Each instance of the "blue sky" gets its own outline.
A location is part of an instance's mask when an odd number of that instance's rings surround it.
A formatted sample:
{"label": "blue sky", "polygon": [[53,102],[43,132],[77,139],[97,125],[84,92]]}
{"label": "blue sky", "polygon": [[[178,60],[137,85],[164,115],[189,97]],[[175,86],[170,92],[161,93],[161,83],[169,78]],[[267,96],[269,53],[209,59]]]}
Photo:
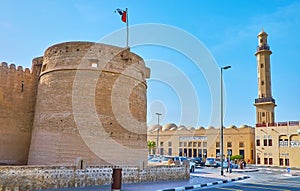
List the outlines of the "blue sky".
{"label": "blue sky", "polygon": [[[4,61],[25,67],[30,67],[32,58],[43,55],[46,48],[57,43],[69,41],[89,41],[98,42],[115,31],[124,29],[125,24],[121,22],[119,14],[113,12],[116,8],[129,9],[129,26],[153,24],[175,27],[174,31],[183,31],[188,35],[196,39],[208,50],[218,67],[232,65],[231,69],[224,72],[224,81],[226,93],[224,122],[225,126],[234,125],[239,126],[243,124],[254,126],[255,122],[255,115],[254,100],[257,96],[257,74],[255,52],[257,44],[257,35],[263,28],[269,35],[268,42],[273,53],[271,57],[272,85],[273,96],[277,104],[275,117],[277,121],[300,120],[300,90],[299,86],[300,80],[300,56],[299,51],[300,37],[300,1],[278,0],[237,1],[233,0],[223,1],[214,0],[210,1],[195,0],[191,1],[163,1],[155,0],[149,1],[85,0],[72,0],[66,1],[56,0],[30,1],[0,0],[0,62]],[[213,99],[211,87],[203,70],[196,65],[186,53],[153,43],[151,45],[147,44],[132,46],[131,50],[143,57],[147,65],[151,70],[151,76],[148,82],[148,110],[147,121],[149,126],[158,122],[154,112],[163,112],[161,123],[173,123],[196,127],[201,126],[219,126],[219,116],[212,115],[214,108],[212,108]],[[189,46],[188,41],[172,34],[166,35],[166,39],[172,39],[182,46]],[[130,36],[130,42],[141,36],[146,39],[153,33],[145,30],[140,34]],[[198,52],[196,48],[191,46],[190,51]]]}

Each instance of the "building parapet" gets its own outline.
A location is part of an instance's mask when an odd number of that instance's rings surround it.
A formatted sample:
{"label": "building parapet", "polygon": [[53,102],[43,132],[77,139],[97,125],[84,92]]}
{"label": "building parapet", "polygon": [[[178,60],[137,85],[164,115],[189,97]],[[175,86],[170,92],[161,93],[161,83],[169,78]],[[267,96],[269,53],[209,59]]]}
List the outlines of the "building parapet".
{"label": "building parapet", "polygon": [[270,48],[268,44],[264,44],[260,46],[257,46],[257,51],[266,50],[270,50]]}
{"label": "building parapet", "polygon": [[280,122],[270,123],[256,124],[256,127],[272,127],[287,126],[299,126],[299,121],[288,121],[286,122]]}
{"label": "building parapet", "polygon": [[255,99],[255,103],[262,103],[267,102],[271,102],[275,104],[275,99],[271,97],[266,97],[262,98],[259,98]]}

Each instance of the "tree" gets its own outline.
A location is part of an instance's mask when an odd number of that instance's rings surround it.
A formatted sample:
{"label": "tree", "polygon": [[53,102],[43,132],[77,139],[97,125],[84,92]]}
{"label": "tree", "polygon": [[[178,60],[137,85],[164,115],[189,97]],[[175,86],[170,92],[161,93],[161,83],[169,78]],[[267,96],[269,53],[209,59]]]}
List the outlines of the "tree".
{"label": "tree", "polygon": [[235,156],[231,156],[230,159],[233,160],[240,160],[244,158],[243,155],[233,155]]}
{"label": "tree", "polygon": [[147,142],[148,150],[149,154],[151,154],[151,150],[154,148],[156,148],[156,143],[153,141],[149,141]]}

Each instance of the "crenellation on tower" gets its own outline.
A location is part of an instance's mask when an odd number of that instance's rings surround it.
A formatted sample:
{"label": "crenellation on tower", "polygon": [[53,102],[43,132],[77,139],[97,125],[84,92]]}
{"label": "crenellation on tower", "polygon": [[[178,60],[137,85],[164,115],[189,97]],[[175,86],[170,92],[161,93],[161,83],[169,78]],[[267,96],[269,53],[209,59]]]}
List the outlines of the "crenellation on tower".
{"label": "crenellation on tower", "polygon": [[16,70],[16,65],[14,64],[10,64],[9,67],[11,69],[14,71]]}
{"label": "crenellation on tower", "polygon": [[21,72],[19,71],[23,72],[24,71],[22,66],[18,66],[17,69],[17,71]]}
{"label": "crenellation on tower", "polygon": [[0,65],[0,67],[7,68],[8,64],[5,62],[1,62]]}

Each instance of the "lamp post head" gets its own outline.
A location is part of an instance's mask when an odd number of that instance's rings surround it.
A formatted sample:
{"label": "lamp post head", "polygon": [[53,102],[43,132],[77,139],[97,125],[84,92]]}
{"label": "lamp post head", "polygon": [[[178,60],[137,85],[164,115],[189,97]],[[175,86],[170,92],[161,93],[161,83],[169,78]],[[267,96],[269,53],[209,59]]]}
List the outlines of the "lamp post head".
{"label": "lamp post head", "polygon": [[224,66],[226,67],[222,67],[220,68],[226,70],[231,68],[231,66]]}
{"label": "lamp post head", "polygon": [[159,113],[156,113],[157,116],[158,114],[158,116],[163,114]]}

